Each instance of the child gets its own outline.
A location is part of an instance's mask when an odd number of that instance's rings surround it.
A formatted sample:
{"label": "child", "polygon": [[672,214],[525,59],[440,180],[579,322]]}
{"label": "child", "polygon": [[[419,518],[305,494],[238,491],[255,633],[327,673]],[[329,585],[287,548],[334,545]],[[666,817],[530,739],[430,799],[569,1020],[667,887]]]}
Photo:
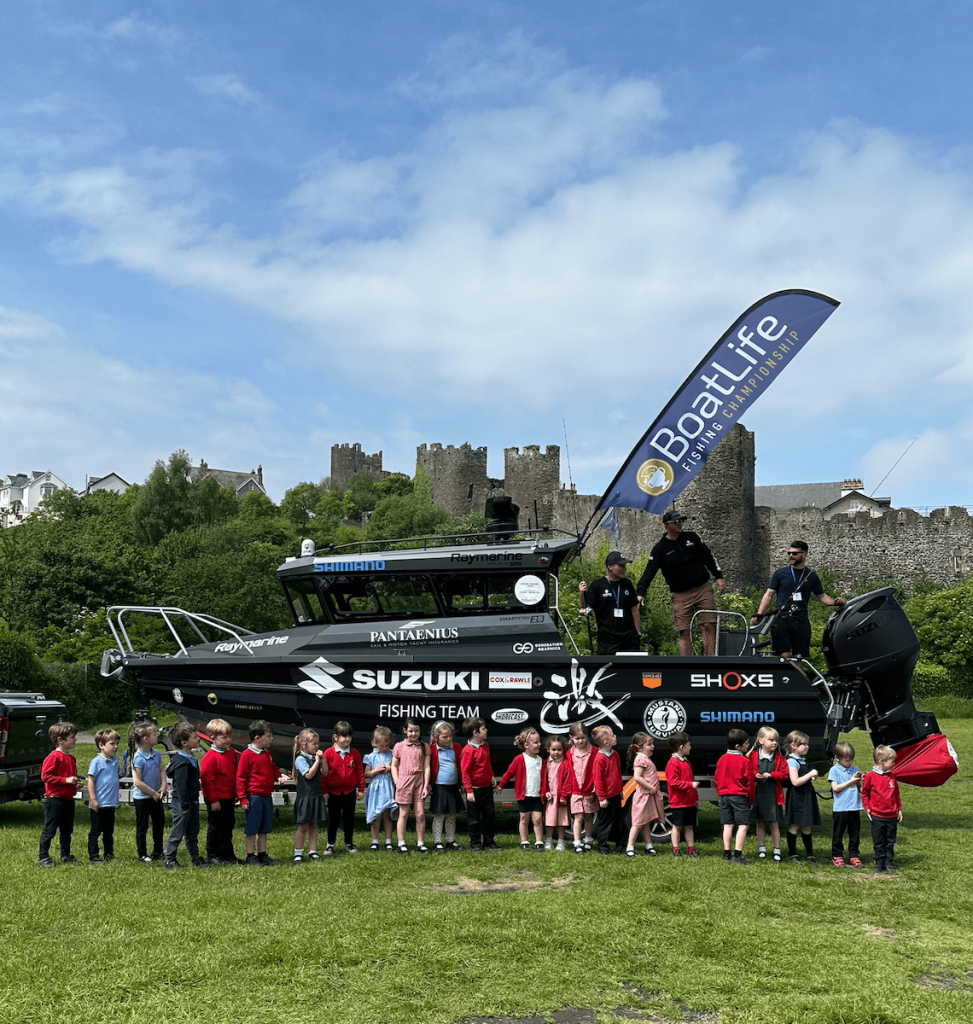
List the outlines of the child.
{"label": "child", "polygon": [[183,841],[195,867],[205,866],[205,861],[200,857],[198,849],[200,776],[199,764],[193,751],[200,746],[199,734],[190,723],[181,721],[172,727],[168,736],[176,749],[166,770],[172,788],[171,805],[171,825],[165,848],[164,868],[168,870],[180,868],[177,856],[179,843]]}
{"label": "child", "polygon": [[206,851],[207,861],[214,865],[243,863],[236,856],[233,847],[233,832],[235,825],[236,780],[238,756],[232,745],[232,727],[224,719],[212,719],[204,729],[212,744],[203,757],[200,766],[200,782],[207,813]]}
{"label": "child", "polygon": [[849,866],[856,868],[863,867],[860,858],[860,813],[863,807],[859,790],[862,783],[862,773],[854,765],[855,751],[851,744],[839,741],[832,750],[837,763],[832,766],[828,774],[833,796],[832,866],[839,868],[845,867],[843,841],[846,830],[848,837]]}
{"label": "child", "polygon": [[349,854],[355,854],[357,849],[354,843],[354,821],[356,800],[364,794],[364,772],[360,755],[352,747],[353,730],[348,722],[339,720],[334,727],[332,739],[333,744],[325,753],[328,771],[325,781],[328,797],[327,801],[328,823],[328,842],[325,855],[333,855],[339,822],[339,817],[342,824],[345,848]]}
{"label": "child", "polygon": [[53,863],[49,855],[50,846],[55,834],[59,832],[60,858],[62,864],[73,864],[77,862],[70,852],[75,813],[74,795],[81,785],[81,780],[77,773],[76,759],[70,753],[76,743],[77,728],[71,722],[59,722],[49,727],[48,736],[55,747],[42,763],[41,776],[45,789],[43,825],[39,843],[38,864],[43,868],[53,868]]}
{"label": "child", "polygon": [[750,821],[756,821],[757,857],[762,860],[768,858],[765,843],[765,826],[769,822],[772,844],[772,860],[777,863],[781,862],[780,833],[780,824],[783,814],[784,798],[783,783],[790,778],[786,761],[778,749],[779,736],[776,730],[768,726],[762,726],[758,731],[756,745],[749,756],[755,774],[756,786],[753,806],[750,817]]}
{"label": "child", "polygon": [[[591,850],[593,818],[597,805],[591,779],[591,772],[593,764],[592,755],[593,751],[588,741],[588,732],[582,722],[574,722],[569,726],[570,748],[565,752],[572,771],[569,809],[573,816],[573,838],[574,852],[580,854]],[[582,845],[582,829],[584,834],[584,841]]]}
{"label": "child", "polygon": [[[153,722],[140,722],[133,732],[137,747],[132,763],[136,850],[138,861],[149,864],[163,857],[163,833],[165,818],[163,802],[167,791],[167,779],[162,769],[162,754],[154,749],[159,740],[158,728]],[[146,838],[150,823],[152,827],[153,853],[148,855]]]}
{"label": "child", "polygon": [[[745,865],[749,863],[742,855],[755,791],[755,774],[748,758],[749,738],[746,732],[740,729],[731,729],[727,736],[727,751],[717,762],[714,778],[714,785],[720,797],[720,818],[722,826],[723,850],[723,860],[733,863]],[[731,855],[731,841],[734,848]]]}
{"label": "child", "polygon": [[469,738],[467,745],[462,749],[460,763],[461,783],[467,799],[467,821],[471,852],[476,853],[482,849],[499,850],[499,845],[495,841],[495,820],[494,791],[496,780],[492,772],[486,725],[482,718],[471,716],[464,721],[463,731]]}
{"label": "child", "polygon": [[686,838],[688,856],[695,859],[699,856],[694,847],[694,831],[697,820],[698,794],[699,783],[695,781],[693,771],[688,759],[691,749],[691,742],[687,733],[679,731],[672,734],[668,739],[671,755],[667,765],[666,778],[672,825],[671,840],[674,858],[681,856],[680,833]]}
{"label": "child", "polygon": [[869,818],[874,851],[874,873],[896,873],[893,865],[894,847],[897,836],[897,825],[902,819],[902,810],[898,782],[890,772],[896,759],[895,751],[883,744],[874,749],[874,768],[863,776],[861,794],[862,803]]}
{"label": "child", "polygon": [[590,734],[594,748],[591,778],[599,808],[594,824],[593,837],[597,844],[599,854],[611,854],[611,843],[615,842],[615,853],[624,853],[622,837],[623,824],[621,799],[622,783],[619,758],[615,749],[617,739],[610,727],[601,725],[594,728]]}
{"label": "child", "polygon": [[453,728],[447,721],[440,721],[434,724],[430,739],[430,776],[432,783],[432,792],[429,811],[432,816],[433,850],[437,852],[456,851],[462,848],[455,842],[456,818],[463,805],[460,790],[459,768],[461,756],[461,748],[454,740]]}
{"label": "child", "polygon": [[249,727],[250,743],[238,758],[236,791],[241,807],[245,813],[245,863],[249,866],[271,866],[275,863],[267,853],[267,844],[273,821],[273,790],[280,776],[269,750],[274,739],[271,725],[266,720],[254,720]]}
{"label": "child", "polygon": [[[116,811],[119,805],[119,780],[117,750],[120,737],[113,729],[102,729],[95,735],[95,741],[100,753],[89,762],[87,786],[89,800],[90,824],[87,844],[89,863],[109,862],[114,859],[114,831]],[[104,858],[99,856],[98,845],[99,834],[103,839]]]}
{"label": "child", "polygon": [[635,732],[628,753],[628,768],[633,774],[635,789],[632,795],[631,814],[631,823],[625,855],[632,859],[635,855],[635,843],[641,831],[646,855],[657,856],[652,842],[651,823],[664,821],[664,809],[658,773],[651,759],[654,752],[654,739],[645,732]]}
{"label": "child", "polygon": [[323,792],[322,781],[327,769],[323,753],[319,748],[319,736],[316,731],[307,728],[300,731],[294,739],[292,754],[292,761],[297,790],[293,813],[296,826],[293,857],[293,864],[302,864],[304,843],[307,837],[309,850],[308,857],[310,861],[321,860],[317,850],[318,828],[319,822],[327,819]]}
{"label": "child", "polygon": [[547,793],[547,775],[539,753],[541,744],[539,735],[534,728],[524,728],[516,738],[513,744],[522,752],[515,757],[496,786],[497,793],[512,779],[519,812],[520,849],[524,851],[530,851],[529,830],[533,824],[535,839],[534,849],[538,851],[544,851],[543,834],[543,808]]}
{"label": "child", "polygon": [[810,827],[821,824],[816,792],[811,784],[818,775],[816,769],[806,770],[805,756],[809,747],[809,737],[801,731],[792,731],[785,739],[790,786],[786,796],[784,821],[788,826],[787,838],[789,859],[799,863],[796,847],[796,836],[800,830],[809,865],[816,866]]}
{"label": "child", "polygon": [[545,817],[545,850],[552,850],[552,838],[556,837],[556,851],[561,852],[565,850],[565,832],[570,817],[568,808],[572,787],[573,771],[565,755],[566,742],[562,736],[547,736],[544,747],[548,757],[546,764],[547,786]]}
{"label": "child", "polygon": [[364,776],[368,784],[365,809],[366,822],[371,826],[371,842],[369,850],[374,852],[379,850],[379,832],[384,828],[386,851],[392,851],[392,821],[390,811],[395,806],[394,791],[391,773],[392,755],[391,751],[392,739],[391,730],[384,726],[376,726],[372,736],[372,751],[363,758]]}
{"label": "child", "polygon": [[406,723],[405,738],[393,747],[392,777],[395,788],[395,800],[399,810],[397,825],[398,854],[409,854],[405,838],[410,807],[414,810],[415,818],[417,852],[424,853],[429,851],[424,842],[425,832],[424,802],[429,790],[430,768],[430,757],[428,749],[421,739],[421,728],[416,720],[408,719]]}

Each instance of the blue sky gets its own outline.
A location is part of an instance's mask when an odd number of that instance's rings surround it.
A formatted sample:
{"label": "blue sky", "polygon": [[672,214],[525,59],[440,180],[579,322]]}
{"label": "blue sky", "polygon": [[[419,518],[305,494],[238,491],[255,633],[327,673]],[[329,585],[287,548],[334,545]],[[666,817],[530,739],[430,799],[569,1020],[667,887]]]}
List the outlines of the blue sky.
{"label": "blue sky", "polygon": [[[7,0],[0,19],[0,474],[50,469],[75,486],[112,471],[137,482],[177,447],[214,466],[248,470],[261,462],[270,495],[329,474],[331,444],[351,441],[384,453],[385,467],[412,473],[417,443],[488,445],[492,475],[502,475],[503,447],[569,442],[573,479],[583,493],[600,493],[671,394],[738,314],[763,295],[785,287],[817,289],[843,305],[743,421],[756,435],[758,484],[837,480],[851,474],[898,505],[973,504],[972,334],[966,307],[973,266],[972,11],[967,3],[838,2],[579,2],[248,2]],[[881,480],[913,439],[919,438],[884,484]]]}

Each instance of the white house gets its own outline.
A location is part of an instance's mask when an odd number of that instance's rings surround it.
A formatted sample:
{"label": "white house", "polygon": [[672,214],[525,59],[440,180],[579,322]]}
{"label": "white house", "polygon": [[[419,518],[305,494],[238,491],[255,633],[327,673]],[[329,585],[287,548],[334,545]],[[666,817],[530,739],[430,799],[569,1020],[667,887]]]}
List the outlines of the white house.
{"label": "white house", "polygon": [[44,472],[34,471],[30,474],[15,474],[5,476],[0,483],[0,523],[3,527],[17,525],[38,508],[43,499],[57,490],[69,488],[66,483],[50,471]]}

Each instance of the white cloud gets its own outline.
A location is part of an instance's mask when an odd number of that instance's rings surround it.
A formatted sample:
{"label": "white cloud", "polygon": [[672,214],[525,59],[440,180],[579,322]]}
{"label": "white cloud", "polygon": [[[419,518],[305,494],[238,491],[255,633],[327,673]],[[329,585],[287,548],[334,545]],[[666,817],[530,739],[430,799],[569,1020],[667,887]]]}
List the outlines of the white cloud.
{"label": "white cloud", "polygon": [[216,73],[189,78],[191,82],[203,95],[231,100],[242,105],[261,105],[263,100],[260,94],[248,87],[236,73]]}
{"label": "white cloud", "polygon": [[181,41],[181,33],[176,28],[145,21],[133,12],[106,25],[97,35],[106,40],[123,40],[127,42],[138,42],[147,41],[166,49],[176,46]]}

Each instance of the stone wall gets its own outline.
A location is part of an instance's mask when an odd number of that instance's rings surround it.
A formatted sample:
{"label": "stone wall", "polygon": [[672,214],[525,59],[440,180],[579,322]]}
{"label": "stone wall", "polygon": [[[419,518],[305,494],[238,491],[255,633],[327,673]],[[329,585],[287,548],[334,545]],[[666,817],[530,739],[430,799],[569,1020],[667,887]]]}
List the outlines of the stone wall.
{"label": "stone wall", "polygon": [[367,471],[374,484],[378,483],[389,475],[382,467],[383,455],[381,451],[371,455],[363,454],[360,443],[351,444],[333,445],[331,452],[331,487],[342,492],[348,489],[352,476],[363,469]]}
{"label": "stone wall", "polygon": [[560,486],[560,448],[556,445],[548,445],[543,453],[538,445],[527,445],[521,449],[514,447],[505,449],[505,474],[502,483],[503,489],[520,509],[520,522],[522,526],[547,527],[553,525]]}
{"label": "stone wall", "polygon": [[487,450],[486,446],[473,449],[468,442],[458,447],[434,443],[417,447],[417,468],[422,470],[431,480],[433,502],[446,509],[453,517],[461,518],[473,511],[484,512],[487,497],[504,492],[496,486],[503,483],[487,477]]}

